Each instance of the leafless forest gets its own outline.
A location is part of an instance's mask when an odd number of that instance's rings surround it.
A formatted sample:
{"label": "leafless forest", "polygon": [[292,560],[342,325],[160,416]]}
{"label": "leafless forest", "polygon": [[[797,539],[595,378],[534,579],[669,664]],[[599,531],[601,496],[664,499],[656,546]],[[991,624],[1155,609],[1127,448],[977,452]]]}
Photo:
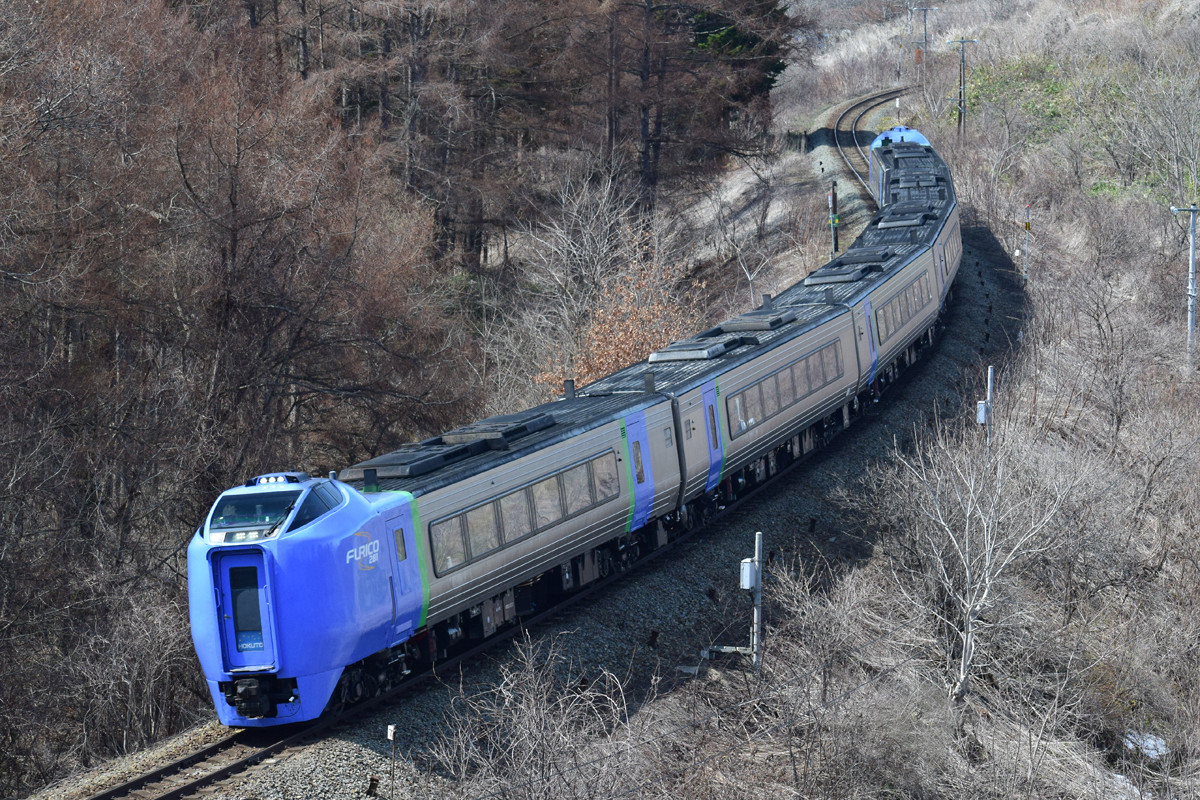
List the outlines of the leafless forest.
{"label": "leafless forest", "polygon": [[[195,720],[207,702],[187,633],[181,550],[214,493],[261,470],[286,467],[320,472],[485,412],[529,405],[565,377],[601,373],[747,299],[787,252],[808,251],[825,230],[800,206],[774,226],[721,206],[701,225],[685,214],[732,167],[763,176],[796,119],[837,99],[914,75],[908,12],[899,4],[714,0],[708,3],[269,0],[186,4],[156,0],[8,0],[0,10],[0,370],[0,447],[0,795],[18,794],[97,759],[132,751]],[[1200,23],[1190,2],[1027,1],[954,3],[931,15],[925,75],[901,120],[928,133],[953,169],[968,224],[990,229],[1009,253],[1025,249],[1025,205],[1034,217],[1022,334],[1001,369],[991,448],[963,415],[941,419],[843,499],[874,552],[854,565],[780,564],[774,574],[770,665],[763,674],[628,704],[620,679],[567,682],[554,644],[533,647],[493,695],[463,699],[459,731],[434,749],[460,797],[502,790],[510,797],[1127,797],[1196,795],[1200,756],[1196,516],[1200,409],[1184,346],[1187,227],[1168,207],[1195,203],[1200,181]],[[968,37],[968,120],[961,142],[953,124],[959,60],[946,39]],[[540,731],[513,751],[507,730]]]}
{"label": "leafless forest", "polygon": [[[184,604],[183,546],[215,493],[261,471],[291,467],[321,472],[480,414],[489,403],[527,404],[547,390],[533,378],[562,371],[589,336],[590,317],[607,285],[665,307],[684,276],[655,221],[658,208],[683,186],[763,150],[770,121],[769,89],[806,25],[769,0],[720,0],[700,6],[631,2],[330,1],[13,0],[0,6],[0,261],[2,337],[0,526],[0,796],[19,792],[92,760],[133,750],[190,722],[209,701],[192,654]],[[502,338],[521,328],[523,355],[504,350]],[[529,350],[541,330],[558,337]]]}

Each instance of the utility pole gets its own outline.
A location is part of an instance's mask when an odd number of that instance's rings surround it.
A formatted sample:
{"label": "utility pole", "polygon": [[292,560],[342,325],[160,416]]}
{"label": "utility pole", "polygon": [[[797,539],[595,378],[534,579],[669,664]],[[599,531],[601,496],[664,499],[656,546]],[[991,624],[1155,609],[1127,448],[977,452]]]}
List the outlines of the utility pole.
{"label": "utility pole", "polygon": [[910,13],[910,31],[911,29],[912,12],[922,12],[923,18],[923,38],[921,42],[920,58],[918,62],[920,67],[919,74],[920,81],[924,84],[925,74],[924,64],[927,54],[928,37],[927,22],[927,16],[929,11],[938,11],[939,7],[913,7],[909,9]]}
{"label": "utility pole", "polygon": [[1194,202],[1190,208],[1171,207],[1171,213],[1190,212],[1188,302],[1187,354],[1189,366],[1193,366],[1195,330],[1196,282],[1196,216],[1199,209]]}
{"label": "utility pole", "polygon": [[973,40],[960,39],[958,40],[948,40],[947,44],[958,44],[960,48],[960,84],[957,104],[958,110],[957,124],[959,137],[962,138],[964,131],[964,119],[966,107],[965,92],[965,43],[977,43],[979,40]]}

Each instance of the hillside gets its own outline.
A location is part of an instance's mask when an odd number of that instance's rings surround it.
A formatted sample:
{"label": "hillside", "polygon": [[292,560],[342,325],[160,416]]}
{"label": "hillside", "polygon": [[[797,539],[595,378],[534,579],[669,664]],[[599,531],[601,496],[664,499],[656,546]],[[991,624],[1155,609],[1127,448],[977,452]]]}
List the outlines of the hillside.
{"label": "hillside", "polygon": [[[1196,543],[1197,408],[1194,373],[1186,352],[1187,218],[1169,210],[1193,202],[1198,184],[1196,41],[1200,20],[1186,3],[957,3],[929,16],[931,46],[922,81],[903,60],[901,79],[917,82],[899,120],[928,134],[953,168],[970,230],[994,238],[1012,260],[965,264],[960,280],[974,281],[980,269],[1002,269],[1026,294],[998,373],[991,443],[974,423],[974,400],[983,396],[984,363],[965,375],[957,402],[941,407],[863,478],[841,487],[842,531],[868,552],[846,564],[801,545],[775,572],[773,627],[764,675],[756,678],[727,663],[689,688],[592,731],[583,718],[567,756],[534,750],[517,763],[496,752],[471,750],[476,767],[452,792],[533,797],[545,788],[538,771],[564,770],[557,797],[580,762],[588,766],[577,795],[600,783],[603,796],[724,797],[1189,797],[1197,794]],[[803,130],[826,98],[894,80],[900,43],[911,58],[912,29],[904,17],[829,35],[816,58],[818,69],[782,82],[775,96],[777,132]],[[526,664],[501,690],[478,699],[461,732],[482,723],[519,730],[533,699],[519,687],[558,685],[558,702],[573,692],[548,658]],[[962,140],[955,132],[959,53],[944,41],[978,38],[967,46],[967,115]],[[783,520],[775,541],[803,535]],[[620,777],[597,765],[610,758],[619,762]]]}
{"label": "hillside", "polygon": [[[527,4],[377,3],[344,8],[325,3],[143,3],[12,2],[0,25],[0,143],[6,479],[0,501],[0,795],[16,795],[204,720],[206,702],[184,623],[181,549],[212,495],[252,473],[281,465],[319,472],[482,413],[530,405],[568,377],[600,373],[816,267],[827,247],[822,164],[785,146],[836,101],[897,80],[914,86],[895,119],[925,131],[953,169],[970,237],[993,244],[994,262],[965,265],[961,281],[998,268],[1025,293],[999,360],[991,446],[973,421],[983,362],[941,389],[955,395],[876,464],[829,496],[838,536],[857,543],[836,560],[798,543],[781,549],[771,593],[770,654],[758,678],[731,663],[661,699],[621,700],[622,682],[593,684],[564,724],[572,746],[546,740],[508,761],[486,748],[470,751],[470,771],[437,758],[477,744],[460,735],[513,710],[470,702],[416,766],[445,795],[769,797],[1189,797],[1198,793],[1197,522],[1200,416],[1185,337],[1187,218],[1168,209],[1193,203],[1200,183],[1200,18],[1187,2],[961,2],[932,11],[922,75],[912,63],[921,28],[900,5],[794,2],[786,21],[773,3],[717,3],[745,38],[735,43],[643,15],[634,26],[629,5],[556,3],[560,16],[531,17]],[[557,682],[558,656],[536,648],[510,674],[528,716],[581,696],[577,682]],[[604,787],[562,779],[563,756],[609,765]],[[959,140],[952,100],[958,90],[958,39],[967,38],[966,126]],[[653,40],[661,49],[653,104],[637,58]],[[661,737],[664,719],[688,724],[686,737]],[[700,34],[705,68],[684,70]],[[639,124],[656,108],[659,136]]]}

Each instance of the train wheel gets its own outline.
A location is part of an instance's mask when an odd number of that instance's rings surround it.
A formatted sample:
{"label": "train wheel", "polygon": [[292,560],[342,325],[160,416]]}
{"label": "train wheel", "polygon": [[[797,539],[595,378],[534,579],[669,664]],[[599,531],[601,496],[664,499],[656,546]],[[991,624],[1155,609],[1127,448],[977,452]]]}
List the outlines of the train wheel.
{"label": "train wheel", "polygon": [[602,579],[606,578],[612,573],[613,561],[611,554],[607,549],[597,551],[597,565],[598,577]]}

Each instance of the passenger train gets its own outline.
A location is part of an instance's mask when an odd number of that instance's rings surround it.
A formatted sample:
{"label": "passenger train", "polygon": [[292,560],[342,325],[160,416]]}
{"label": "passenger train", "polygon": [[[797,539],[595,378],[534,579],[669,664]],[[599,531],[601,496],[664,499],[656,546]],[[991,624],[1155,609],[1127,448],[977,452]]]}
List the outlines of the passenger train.
{"label": "passenger train", "polygon": [[879,135],[870,146],[870,184],[881,209],[848,250],[763,305],[653,353],[646,359],[578,390],[568,381],[562,398],[519,413],[485,419],[319,478],[292,471],[258,476],[220,495],[187,548],[192,638],[221,722],[232,726],[267,726],[307,720],[387,688],[416,666],[438,660],[609,574],[702,522],[705,516],[816,448],[842,428],[930,343],[962,256],[959,214],[950,172],[920,132],[896,127]]}

